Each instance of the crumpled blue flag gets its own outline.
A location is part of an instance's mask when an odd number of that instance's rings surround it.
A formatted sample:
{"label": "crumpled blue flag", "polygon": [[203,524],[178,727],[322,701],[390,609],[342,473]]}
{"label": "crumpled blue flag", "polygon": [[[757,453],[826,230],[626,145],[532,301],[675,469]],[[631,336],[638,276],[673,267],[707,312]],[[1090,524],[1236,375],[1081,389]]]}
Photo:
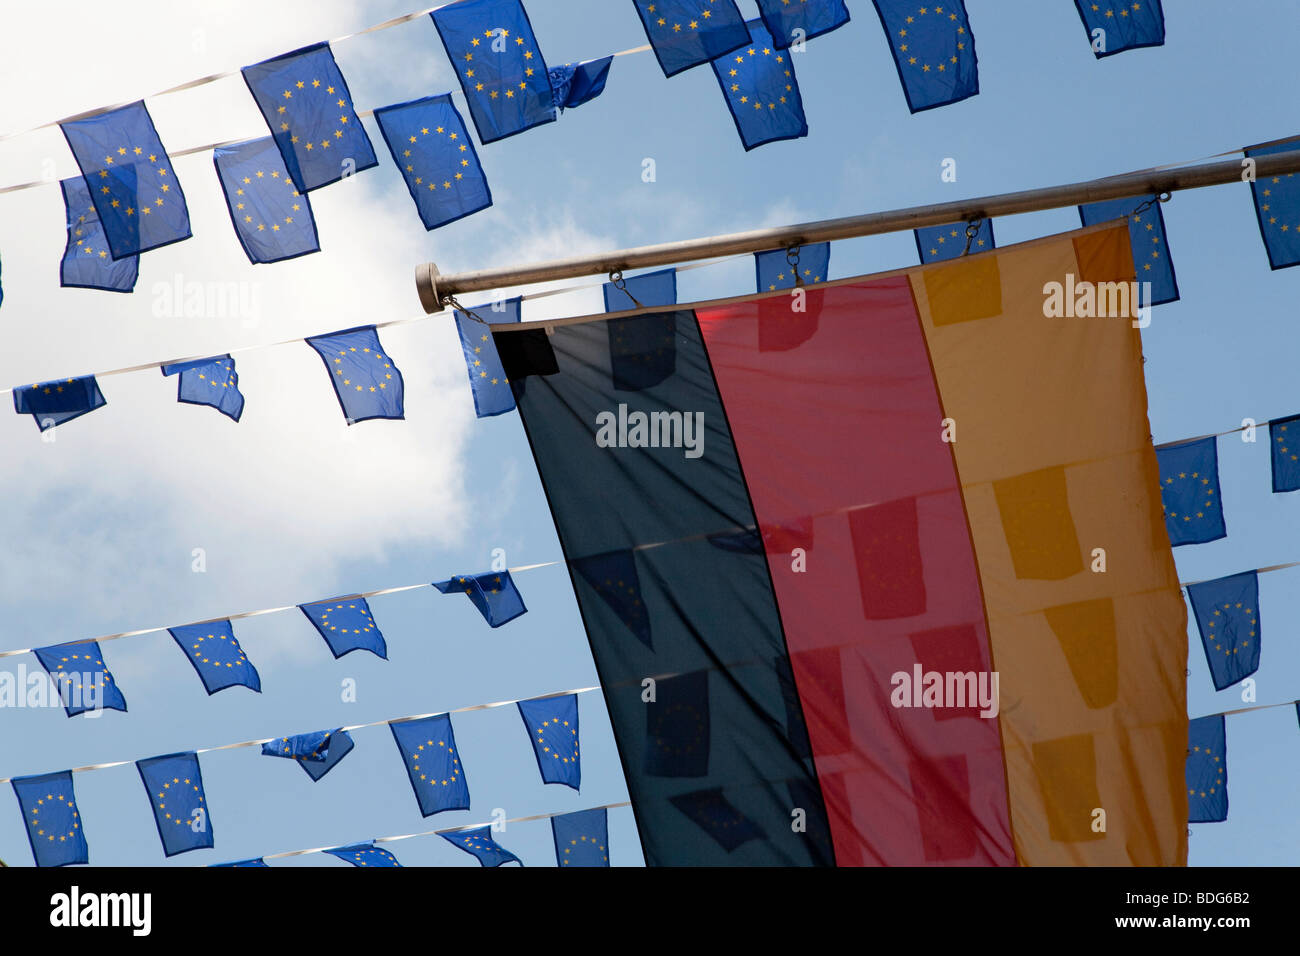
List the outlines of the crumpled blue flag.
{"label": "crumpled blue flag", "polygon": [[167,857],[197,849],[214,847],[212,822],[205,796],[198,757],[195,752],[183,752],[136,761],[141,779],[149,797],[160,839]]}
{"label": "crumpled blue flag", "polygon": [[123,695],[104,662],[99,643],[92,641],[47,646],[33,651],[42,667],[47,671],[57,688],[68,717],[99,709],[113,709],[126,712],[127,706]]}
{"label": "crumpled blue flag", "polygon": [[521,296],[506,300],[499,300],[488,305],[474,307],[473,312],[484,321],[480,322],[460,310],[454,310],[454,319],[464,355],[477,417],[482,418],[495,416],[514,410],[515,400],[488,324],[518,323],[521,319]]}
{"label": "crumpled blue flag", "polygon": [[546,66],[521,0],[462,0],[435,10],[430,14],[461,85],[480,138],[484,145],[556,119],[554,97]]}
{"label": "crumpled blue flag", "polygon": [[1161,485],[1161,495],[1166,524],[1172,546],[1210,542],[1227,536],[1218,471],[1216,438],[1210,437],[1156,449]]}
{"label": "crumpled blue flag", "polygon": [[[1293,172],[1251,180],[1251,188],[1261,234],[1269,260],[1271,269],[1275,270],[1300,264],[1300,179]],[[1244,152],[1247,157],[1265,156],[1300,149],[1300,137],[1246,148]]]}
{"label": "crumpled blue flag", "polygon": [[[1155,194],[1138,196],[1081,205],[1079,209],[1082,224],[1088,226],[1124,217],[1129,217],[1130,240],[1136,279],[1139,284],[1139,302],[1141,306],[1162,304],[1178,300],[1179,294],[1174,267],[1169,253],[1162,210]],[[1136,212],[1138,207],[1150,201],[1151,206],[1141,212]],[[1142,284],[1148,282],[1150,286],[1149,294]]]}
{"label": "crumpled blue flag", "polygon": [[357,867],[384,868],[400,868],[401,864],[389,851],[375,847],[372,841],[338,848],[328,849],[324,852]]}
{"label": "crumpled blue flag", "polygon": [[743,17],[734,0],[709,1],[708,10],[701,10],[697,0],[634,0],[646,33],[665,76],[670,77],[685,70],[731,52],[750,43],[751,38]]}
{"label": "crumpled blue flag", "polygon": [[228,863],[210,864],[209,867],[214,868],[269,868],[262,858],[258,857]]}
{"label": "crumpled blue flag", "polygon": [[914,237],[922,264],[958,258],[966,254],[974,254],[997,248],[991,218],[981,218],[967,253],[966,234],[968,223],[958,222],[914,229]]}
{"label": "crumpled blue flag", "polygon": [[377,165],[376,154],[355,110],[349,89],[326,41],[243,68],[243,76],[266,121],[289,174],[299,192],[307,192]]}
{"label": "crumpled blue flag", "polygon": [[337,728],[333,730],[312,732],[277,739],[263,744],[261,753],[265,755],[293,759],[314,781],[319,780],[354,748],[354,742],[348,733]]}
{"label": "crumpled blue flag", "polygon": [[849,21],[849,12],[843,0],[765,0],[757,0],[761,16],[768,31],[778,48],[785,49],[795,42],[810,39],[836,29]]}
{"label": "crumpled blue flag", "polygon": [[522,862],[516,855],[501,847],[491,836],[491,825],[472,829],[440,834],[445,840],[477,858],[483,867],[496,867],[508,862],[515,862],[523,866]]}
{"label": "crumpled blue flag", "polygon": [[1185,771],[1188,794],[1189,823],[1225,821],[1228,814],[1228,803],[1226,763],[1226,729],[1224,715],[1213,715],[1189,721],[1189,740]]}
{"label": "crumpled blue flag", "polygon": [[700,777],[708,774],[711,742],[708,671],[701,670],[660,678],[656,683],[655,700],[646,704],[646,727],[644,757],[645,773],[662,777]]}
{"label": "crumpled blue flag", "polygon": [[604,602],[617,618],[625,624],[634,636],[650,650],[654,650],[648,610],[643,598],[634,552],[628,548],[569,560],[569,564]]}
{"label": "crumpled blue flag", "polygon": [[577,694],[571,694],[558,697],[519,701],[517,705],[522,719],[528,731],[543,780],[547,784],[561,784],[580,790],[581,772],[579,748],[579,727]]}
{"label": "crumpled blue flag", "polygon": [[1089,38],[1094,54],[1098,59],[1132,49],[1164,45],[1165,25],[1161,0],[1123,0],[1118,4],[1093,0],[1075,0],[1077,9]]}
{"label": "crumpled blue flag", "polygon": [[912,0],[873,0],[887,37],[910,110],[913,113],[953,103],[978,94],[978,70],[976,53],[963,0],[953,0],[941,6],[919,6]]}
{"label": "crumpled blue flag", "polygon": [[527,610],[509,572],[503,571],[459,576],[432,584],[442,593],[465,593],[491,627],[496,628],[524,614]]}
{"label": "crumpled blue flag", "polygon": [[450,93],[380,108],[374,114],[389,150],[402,174],[426,231],[448,224],[491,206],[493,201],[484,172],[460,114],[452,102]]}
{"label": "crumpled blue flag", "polygon": [[319,251],[320,245],[309,198],[295,184],[272,137],[264,137],[214,149],[214,163],[235,231],[250,262],[256,264],[283,261]]}
{"label": "crumpled blue flag", "polygon": [[606,313],[662,306],[673,306],[677,304],[676,268],[668,268],[623,279],[623,289],[611,281],[603,284],[603,293]]}
{"label": "crumpled blue flag", "polygon": [[16,777],[10,780],[23,815],[25,829],[37,867],[54,867],[88,863],[88,846],[79,811],[76,805],[73,779],[71,770],[53,773]]}
{"label": "crumpled blue flag", "polygon": [[1300,415],[1269,421],[1269,429],[1272,469],[1272,489],[1274,493],[1286,492],[1300,489]]}
{"label": "crumpled blue flag", "polygon": [[770,142],[804,137],[809,133],[791,53],[787,50],[774,49],[775,44],[760,20],[753,20],[746,23],[753,40],[748,47],[734,50],[712,61],[713,69],[746,152]]}
{"label": "crumpled blue flag", "polygon": [[123,258],[189,238],[192,232],[184,193],[142,100],[89,118],[61,123],[61,128],[89,188],[112,258]]}
{"label": "crumpled blue flag", "polygon": [[722,788],[712,788],[706,790],[674,795],[668,799],[680,811],[697,825],[729,853],[749,840],[765,838],[765,833],[757,824],[742,813],[724,796]]}
{"label": "crumpled blue flag", "polygon": [[1207,661],[1216,690],[1222,690],[1258,671],[1261,648],[1262,628],[1260,622],[1258,580],[1257,571],[1250,571],[1186,586],[1204,648]]}
{"label": "crumpled blue flag", "polygon": [[590,810],[579,811],[552,817],[551,821],[558,867],[609,867],[607,811],[604,807]]}
{"label": "crumpled blue flag", "polygon": [[261,693],[260,676],[235,637],[230,620],[223,620],[168,628],[169,632],[196,671],[209,695],[234,686],[245,686],[256,692]]}
{"label": "crumpled blue flag", "polygon": [[117,259],[112,258],[104,232],[84,178],[73,177],[60,182],[65,205],[68,234],[67,242],[60,266],[60,286],[65,287],[96,289],[128,293],[133,291],[138,275],[138,255],[127,255]]}
{"label": "crumpled blue flag", "polygon": [[18,414],[31,414],[41,432],[70,421],[105,405],[106,401],[93,375],[52,381],[14,388],[13,395],[15,410]]}
{"label": "crumpled blue flag", "polygon": [[300,609],[316,628],[337,659],[354,650],[366,650],[387,661],[386,642],[375,621],[365,598],[355,597],[335,599],[299,605]]}
{"label": "crumpled blue flag", "polygon": [[771,250],[755,253],[756,279],[756,291],[761,292],[777,291],[796,287],[796,271],[805,286],[817,284],[828,279],[830,251],[830,242],[799,247],[797,254],[797,263],[791,263],[786,249]]}
{"label": "crumpled blue flag", "polygon": [[555,105],[561,111],[582,105],[594,99],[604,92],[613,59],[613,55],[602,58],[552,67],[549,71],[549,77],[553,91]]}
{"label": "crumpled blue flag", "polygon": [[390,728],[407,770],[409,779],[422,815],[426,817],[442,811],[470,809],[470,799],[465,772],[457,751],[450,715],[444,714],[413,721],[390,722]]}
{"label": "crumpled blue flag", "polygon": [[404,419],[404,384],[402,376],[390,357],[384,354],[375,327],[371,325],[305,339],[308,344],[317,351],[328,370],[342,410],[349,425],[376,418]]}
{"label": "crumpled blue flag", "polygon": [[240,419],[244,405],[244,398],[238,388],[238,377],[233,359],[229,353],[220,356],[164,365],[160,369],[164,377],[179,374],[177,402],[211,406],[237,423]]}

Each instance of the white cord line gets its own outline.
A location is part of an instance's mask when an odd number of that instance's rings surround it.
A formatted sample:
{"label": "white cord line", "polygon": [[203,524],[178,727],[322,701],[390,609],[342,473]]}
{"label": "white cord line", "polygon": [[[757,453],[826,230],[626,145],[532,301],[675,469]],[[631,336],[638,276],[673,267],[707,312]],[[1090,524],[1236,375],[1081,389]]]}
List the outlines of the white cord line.
{"label": "white cord line", "polygon": [[[227,620],[231,621],[298,609],[301,605],[287,605],[244,612],[192,622],[191,625],[174,625],[142,629],[124,632],[93,638],[86,638],[62,643],[54,646],[64,646],[94,642],[104,642],[124,638],[159,633],[173,627],[188,626],[218,622]],[[389,594],[430,587],[429,583],[393,587],[303,603],[312,604],[338,600],[351,600]],[[518,573],[558,565],[560,561],[551,561],[508,569],[508,573]],[[27,648],[0,652],[0,659],[33,652],[34,648]]]}
{"label": "white cord line", "polygon": [[[395,718],[342,727],[338,730],[347,732],[390,724],[410,722],[436,716],[449,715],[497,708],[525,702],[589,693],[600,690],[599,685],[560,691],[529,697],[471,705],[450,710]],[[198,754],[258,746],[284,738],[272,737],[198,749],[191,752]],[[87,772],[134,764],[133,760],[118,760],[70,768],[69,773]],[[9,783],[13,778],[0,778],[0,784]]]}

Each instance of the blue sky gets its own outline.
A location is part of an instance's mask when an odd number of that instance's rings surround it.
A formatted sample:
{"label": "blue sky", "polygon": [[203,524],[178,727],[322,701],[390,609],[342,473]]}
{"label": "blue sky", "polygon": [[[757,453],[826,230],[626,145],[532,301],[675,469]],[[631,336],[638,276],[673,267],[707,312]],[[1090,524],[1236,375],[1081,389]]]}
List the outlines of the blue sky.
{"label": "blue sky", "polygon": [[[910,116],[871,3],[849,0],[853,21],[795,57],[811,135],[745,153],[708,67],[665,80],[650,53],[618,58],[605,96],[545,126],[478,150],[497,203],[492,209],[426,235],[371,120],[380,166],[312,195],[323,251],[288,263],[250,267],[234,237],[207,153],[175,160],[191,209],[195,238],[145,255],[134,296],[58,289],[64,214],[56,185],[0,196],[4,292],[0,382],[20,383],[248,346],[420,314],[411,269],[426,259],[456,271],[1045,186],[1193,159],[1295,133],[1285,99],[1300,8],[1254,0],[1209,18],[1210,4],[1169,4],[1167,46],[1094,61],[1072,2],[968,0],[983,92],[965,103]],[[301,343],[238,356],[247,407],[239,426],[208,409],[174,403],[175,382],[151,371],[101,379],[109,405],[42,442],[29,418],[0,417],[0,491],[9,505],[0,516],[0,649],[29,647],[486,570],[496,547],[513,566],[556,560],[560,552],[518,418],[475,421],[451,320],[437,317],[380,334],[407,379],[407,420],[345,426],[316,355]],[[336,662],[298,611],[236,622],[236,633],[263,677],[262,695],[235,688],[209,698],[167,634],[112,641],[103,648],[131,712],[68,720],[59,709],[4,712],[0,775],[25,774],[455,708],[594,684],[595,674],[566,572],[554,566],[518,575],[529,614],[490,631],[464,598],[418,589],[371,602],[391,649],[388,663],[356,653]],[[454,717],[474,808],[421,819],[387,728],[357,731],[357,749],[321,782],[249,748],[201,757],[217,846],[164,861],[138,774],[129,766],[76,775],[94,864],[187,866],[483,821],[498,807],[508,816],[574,810],[627,798],[600,695],[582,695],[583,791],[543,786],[513,706]],[[1300,269],[1270,273],[1245,184],[1181,193],[1163,208],[1182,301],[1157,308],[1144,336],[1152,434],[1158,443],[1299,412],[1292,328]],[[48,11],[26,8],[0,39],[8,132],[250,63],[410,11],[406,2],[154,3],[103,20],[97,4],[70,3],[57,30]],[[1228,718],[1230,820],[1192,828],[1192,864],[1283,864],[1299,858],[1300,732],[1293,707]],[[1300,559],[1300,495],[1271,495],[1266,438],[1219,442],[1228,538],[1174,552],[1184,581]],[[431,22],[426,18],[335,46],[358,107],[371,108],[447,91],[456,84]],[[594,57],[645,42],[632,4],[605,0],[531,0],[528,13],[549,63]],[[170,150],[264,134],[266,129],[239,77],[147,102]],[[1296,570],[1262,575],[1260,703],[1300,698],[1300,647],[1286,625],[1300,613]],[[0,184],[72,175],[76,169],[57,129],[0,144]],[[836,242],[830,276],[841,278],[915,263],[910,233]],[[753,264],[743,259],[681,274],[682,302],[752,290]],[[166,288],[238,282],[252,308],[192,314],[167,306]],[[1189,712],[1194,716],[1242,706],[1237,690],[1214,693],[1195,632],[1190,639]],[[997,220],[1001,245],[1077,227],[1077,212],[1065,209]],[[548,824],[516,824],[498,839],[532,866],[553,864]],[[478,865],[437,837],[389,846],[407,864]],[[13,865],[31,863],[16,802],[0,796],[0,856]],[[600,311],[598,288],[525,303],[525,319]],[[641,863],[631,812],[610,811],[611,862]],[[314,854],[275,865],[344,865]],[[957,160],[957,182],[940,181],[941,161]],[[207,573],[192,573],[193,548],[206,549]],[[340,701],[345,679],[357,681],[358,701]],[[641,182],[643,159],[655,159],[657,181]]]}

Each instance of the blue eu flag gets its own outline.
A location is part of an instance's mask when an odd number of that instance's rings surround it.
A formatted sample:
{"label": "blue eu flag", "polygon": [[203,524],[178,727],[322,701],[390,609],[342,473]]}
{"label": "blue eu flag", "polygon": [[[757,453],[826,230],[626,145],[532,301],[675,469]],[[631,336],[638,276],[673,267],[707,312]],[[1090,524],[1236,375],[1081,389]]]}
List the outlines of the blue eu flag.
{"label": "blue eu flag", "polygon": [[554,97],[547,69],[521,0],[464,0],[430,12],[458,78],[483,145],[556,120]]}
{"label": "blue eu flag", "polygon": [[244,399],[238,387],[238,377],[233,358],[228,354],[220,356],[161,366],[163,376],[179,375],[178,386],[178,402],[211,406],[238,423],[244,406]]}
{"label": "blue eu flag", "polygon": [[1164,45],[1165,26],[1161,0],[1123,0],[1119,4],[1098,0],[1075,0],[1078,11],[1089,37],[1095,57],[1099,59],[1131,49]]}
{"label": "blue eu flag", "polygon": [[193,751],[155,757],[137,761],[136,765],[150,800],[158,832],[167,857],[197,849],[213,847],[213,829],[205,796],[198,757]]}
{"label": "blue eu flag", "polygon": [[659,679],[656,687],[655,700],[646,705],[645,773],[665,777],[700,777],[708,774],[710,750],[710,728],[708,671],[703,670]]}
{"label": "blue eu flag", "polygon": [[261,754],[295,760],[314,781],[319,780],[353,749],[354,743],[350,735],[340,729],[319,731],[281,738],[263,743]]}
{"label": "blue eu flag", "polygon": [[[1088,226],[1124,217],[1129,219],[1130,238],[1136,278],[1139,284],[1140,305],[1157,305],[1178,300],[1179,295],[1175,272],[1168,248],[1162,211],[1155,194],[1146,195],[1098,202],[1079,206],[1082,224]],[[1137,213],[1138,207],[1148,202],[1152,204],[1146,209]],[[1144,283],[1150,283],[1149,289]]]}
{"label": "blue eu flag", "polygon": [[766,837],[764,831],[726,799],[720,787],[706,790],[670,796],[670,802],[729,853],[750,839]]}
{"label": "blue eu flag", "polygon": [[372,841],[323,851],[356,867],[385,868],[401,868],[400,864],[393,854],[386,850],[375,847]]}
{"label": "blue eu flag", "polygon": [[941,6],[919,6],[912,0],[873,0],[887,37],[910,110],[914,113],[952,103],[979,94],[976,53],[963,0],[953,0]]}
{"label": "blue eu flag", "polygon": [[[1261,234],[1268,256],[1271,268],[1275,270],[1300,264],[1300,180],[1293,172],[1252,180],[1251,187]],[[1245,148],[1246,157],[1258,157],[1300,149],[1300,138]]]}
{"label": "blue eu flag", "polygon": [[13,400],[17,414],[31,414],[41,432],[72,420],[105,405],[106,401],[93,375],[16,387],[13,391]]}
{"label": "blue eu flag", "polygon": [[169,628],[169,632],[196,671],[209,695],[233,686],[245,686],[260,694],[261,688],[259,675],[234,636],[230,620],[217,621]]}
{"label": "blue eu flag", "polygon": [[1272,489],[1274,493],[1292,491],[1300,489],[1300,415],[1274,420],[1269,423],[1269,429],[1272,464]]}
{"label": "blue eu flag", "polygon": [[355,650],[368,650],[383,660],[387,659],[386,642],[375,621],[365,598],[353,597],[298,605],[324,639],[336,659]]}
{"label": "blue eu flag", "polygon": [[521,297],[473,308],[480,321],[459,310],[454,310],[454,318],[467,368],[477,418],[493,417],[515,409],[515,400],[488,324],[518,323],[521,316]]}
{"label": "blue eu flag", "polygon": [[579,752],[578,696],[571,695],[518,702],[518,709],[529,733],[544,783],[564,784],[576,790],[580,789],[581,775]]}
{"label": "blue eu flag", "polygon": [[526,608],[509,572],[485,572],[477,575],[464,575],[432,584],[442,593],[465,593],[491,627],[496,628],[526,613]]}
{"label": "blue eu flag", "polygon": [[673,306],[677,304],[676,268],[669,268],[624,279],[621,288],[613,282],[603,283],[603,294],[606,313],[662,306]]}
{"label": "blue eu flag", "polygon": [[402,375],[390,358],[384,354],[374,325],[341,331],[328,335],[309,337],[306,341],[320,356],[329,372],[342,410],[349,425],[375,418],[404,419],[404,391]]}
{"label": "blue eu flag", "polygon": [[609,867],[608,847],[607,810],[602,808],[570,813],[552,817],[551,821],[558,867]]}
{"label": "blue eu flag", "polygon": [[778,48],[785,49],[795,42],[812,38],[831,31],[850,21],[849,11],[842,0],[758,0],[761,18]]}
{"label": "blue eu flag", "polygon": [[453,104],[449,93],[385,107],[375,111],[375,117],[388,148],[400,170],[426,230],[448,224],[492,205],[492,196],[484,173],[461,116]]}
{"label": "blue eu flag", "polygon": [[1212,437],[1156,449],[1161,485],[1161,494],[1167,528],[1172,546],[1209,542],[1225,537],[1226,530],[1219,484],[1216,438]]}
{"label": "blue eu flag", "polygon": [[55,645],[34,649],[34,653],[42,667],[46,670],[57,688],[68,717],[72,717],[85,712],[112,708],[126,713],[127,706],[123,695],[104,662],[99,643],[92,641]]}
{"label": "blue eu flag", "polygon": [[60,125],[89,189],[113,259],[123,258],[189,238],[192,233],[184,193],[142,100],[90,118],[66,122]]}
{"label": "blue eu flag", "polygon": [[1226,729],[1224,715],[1214,715],[1191,720],[1189,724],[1189,741],[1185,772],[1189,811],[1188,822],[1221,822],[1227,819],[1228,805],[1226,762]]}
{"label": "blue eu flag", "polygon": [[722,56],[750,43],[751,37],[743,17],[734,0],[710,1],[705,10],[694,0],[633,0],[647,35],[664,74],[669,77],[695,66]]}
{"label": "blue eu flag", "polygon": [[1257,571],[1250,571],[1192,585],[1187,588],[1216,690],[1223,690],[1258,670],[1262,631],[1260,623]]}
{"label": "blue eu flag", "polygon": [[210,864],[210,868],[269,868],[261,857],[242,860],[228,863]]}
{"label": "blue eu flag", "polygon": [[596,98],[604,91],[613,59],[613,55],[577,63],[568,63],[549,69],[549,75],[556,107],[561,111],[582,105]]}
{"label": "blue eu flag", "polygon": [[748,46],[734,50],[712,61],[714,71],[746,151],[770,142],[807,136],[808,128],[790,52],[778,49],[760,20],[753,20],[746,24],[753,40]]}
{"label": "blue eu flag", "polygon": [[780,249],[755,253],[756,279],[756,290],[761,293],[794,288],[798,277],[805,287],[828,280],[830,249],[830,242],[825,242],[801,247],[792,258],[788,250]]}
{"label": "blue eu flag", "polygon": [[504,849],[492,838],[490,825],[472,829],[440,834],[445,840],[477,858],[483,867],[496,867],[508,862],[515,862],[523,865],[521,860],[514,854]]}
{"label": "blue eu flag", "polygon": [[978,227],[967,249],[966,235],[967,223],[961,222],[913,229],[914,237],[922,264],[958,258],[965,254],[974,254],[996,248],[992,220],[984,217],[979,223]]}
{"label": "blue eu flag", "polygon": [[301,192],[290,176],[272,136],[214,149],[214,162],[235,231],[250,262],[255,264],[281,261],[320,251],[319,241],[309,198]]}
{"label": "blue eu flag", "polygon": [[653,650],[649,613],[643,598],[633,550],[625,549],[570,560],[570,565],[638,639],[649,649]]}
{"label": "blue eu flag", "polygon": [[88,846],[75,798],[73,779],[70,771],[12,778],[11,783],[23,814],[25,828],[37,867],[52,867],[88,863]]}
{"label": "blue eu flag", "polygon": [[470,809],[470,797],[464,770],[457,751],[450,716],[445,714],[412,721],[391,722],[389,726],[406,767],[409,779],[422,815],[426,817],[442,811]]}
{"label": "blue eu flag", "polygon": [[289,174],[298,191],[307,192],[378,164],[371,142],[355,112],[352,98],[327,42],[321,42],[242,69],[243,76],[266,121]]}
{"label": "blue eu flag", "polygon": [[104,231],[84,179],[77,176],[60,182],[65,205],[68,234],[67,243],[60,265],[60,286],[95,289],[132,293],[138,274],[138,256],[130,255],[116,259],[112,258]]}

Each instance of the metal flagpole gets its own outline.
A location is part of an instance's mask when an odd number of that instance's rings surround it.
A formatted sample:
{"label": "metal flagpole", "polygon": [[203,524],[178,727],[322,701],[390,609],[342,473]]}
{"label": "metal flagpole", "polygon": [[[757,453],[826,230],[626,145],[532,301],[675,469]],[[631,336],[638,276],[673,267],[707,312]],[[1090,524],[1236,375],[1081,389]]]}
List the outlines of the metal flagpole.
{"label": "metal flagpole", "polygon": [[[441,311],[450,298],[464,293],[591,275],[608,274],[632,269],[805,245],[814,243],[994,217],[1149,194],[1158,194],[1248,180],[1248,160],[1235,158],[1218,162],[1130,173],[1090,181],[822,221],[640,247],[519,266],[441,275],[435,263],[421,263],[415,270],[417,291],[426,314]],[[1256,178],[1300,172],[1300,149],[1250,159]]]}

